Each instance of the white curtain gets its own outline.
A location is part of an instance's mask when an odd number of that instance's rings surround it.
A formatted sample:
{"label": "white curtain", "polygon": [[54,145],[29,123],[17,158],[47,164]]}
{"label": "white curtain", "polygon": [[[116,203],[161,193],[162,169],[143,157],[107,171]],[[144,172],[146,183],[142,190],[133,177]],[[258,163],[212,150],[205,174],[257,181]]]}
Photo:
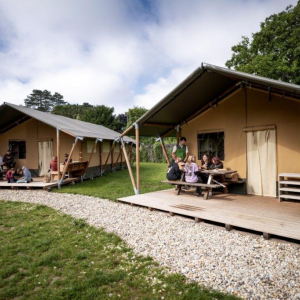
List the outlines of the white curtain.
{"label": "white curtain", "polygon": [[39,166],[39,176],[44,176],[48,171],[50,166],[50,162],[53,156],[53,150],[52,141],[42,141],[38,142],[38,146]]}
{"label": "white curtain", "polygon": [[277,168],[276,161],[276,130],[267,130],[261,131],[247,132],[247,190],[248,194],[253,194],[257,195],[266,196],[276,197],[276,172]]}

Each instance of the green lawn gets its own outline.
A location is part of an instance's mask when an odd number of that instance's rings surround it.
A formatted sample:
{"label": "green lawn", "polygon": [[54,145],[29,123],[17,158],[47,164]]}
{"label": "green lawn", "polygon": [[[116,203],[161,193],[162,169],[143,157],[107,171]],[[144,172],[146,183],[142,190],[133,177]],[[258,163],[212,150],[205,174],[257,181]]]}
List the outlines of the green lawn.
{"label": "green lawn", "polygon": [[[120,197],[124,197],[134,195],[134,193],[128,170],[117,171],[112,173],[109,173],[102,177],[98,177],[93,180],[89,180],[74,185],[64,186],[59,190],[55,190],[53,191],[64,193],[69,193],[86,195],[115,200]],[[166,178],[167,164],[157,163],[141,163],[140,169],[141,181],[141,185],[140,187],[141,193],[145,193],[169,188],[169,186],[160,182]],[[136,174],[135,165],[133,168],[134,175]]]}
{"label": "green lawn", "polygon": [[119,237],[88,225],[84,221],[75,219],[45,206],[28,204],[17,202],[8,202],[0,201],[0,299],[190,299],[237,299],[236,297],[205,289],[194,283],[187,283],[184,277],[178,274],[168,275],[165,269],[161,269],[150,257],[140,257],[134,254]]}

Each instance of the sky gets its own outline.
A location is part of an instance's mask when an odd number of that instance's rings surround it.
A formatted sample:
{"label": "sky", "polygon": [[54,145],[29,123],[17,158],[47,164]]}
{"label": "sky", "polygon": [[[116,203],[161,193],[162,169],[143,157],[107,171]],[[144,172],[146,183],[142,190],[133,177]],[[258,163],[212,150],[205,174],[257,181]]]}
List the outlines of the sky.
{"label": "sky", "polygon": [[0,0],[0,104],[7,102],[17,104],[24,104],[24,99],[35,89],[61,93],[67,102],[73,104],[87,102],[93,105],[103,105],[114,107],[117,114],[125,112],[134,106],[150,108],[164,97],[191,73],[204,62],[225,67],[225,62],[232,57],[231,47],[240,42],[242,36],[250,36],[259,30],[260,23],[272,14],[282,12],[289,4],[296,5],[297,0],[117,0]]}

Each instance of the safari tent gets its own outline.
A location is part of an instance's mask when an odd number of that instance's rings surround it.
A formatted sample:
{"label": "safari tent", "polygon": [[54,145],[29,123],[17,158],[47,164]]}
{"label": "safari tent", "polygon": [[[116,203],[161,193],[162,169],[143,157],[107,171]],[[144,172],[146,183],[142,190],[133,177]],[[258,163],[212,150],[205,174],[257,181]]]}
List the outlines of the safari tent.
{"label": "safari tent", "polygon": [[[17,168],[25,166],[29,169],[33,176],[43,176],[48,172],[50,161],[53,156],[57,156],[60,163],[64,162],[64,154],[68,153],[77,169],[77,174],[84,175],[86,179],[101,175],[106,170],[114,170],[117,168],[122,168],[125,162],[121,149],[120,144],[116,139],[121,134],[103,126],[39,111],[25,107],[7,103],[3,103],[0,107],[0,154],[3,156],[9,148],[13,153]],[[129,157],[134,143],[133,139],[124,136],[125,147]],[[62,168],[62,173],[57,180],[60,181],[64,171]]]}
{"label": "safari tent", "polygon": [[244,184],[230,186],[230,191],[245,194],[252,194],[276,197],[278,174],[283,173],[300,173],[300,86],[253,75],[204,63],[129,128],[124,134],[132,135],[137,127],[137,135],[148,136],[156,136],[163,142],[163,138],[169,136],[186,136],[190,153],[195,155],[199,164],[203,154],[209,152],[214,155],[218,155],[224,163],[224,167],[230,170],[236,170]]}
{"label": "safari tent", "polygon": [[[137,155],[137,177],[130,176],[137,195],[117,199],[123,202],[169,212],[171,216],[177,214],[195,218],[196,222],[206,221],[224,225],[228,231],[236,227],[263,233],[264,238],[268,239],[270,234],[300,240],[300,130],[300,86],[257,76],[204,63],[122,134],[136,135],[138,142],[140,136],[157,136],[165,153],[163,138],[169,136],[186,136],[190,154],[196,155],[198,165],[204,152],[220,156],[227,170],[237,171],[240,179],[238,183],[229,183],[228,188],[229,193],[214,193],[207,201],[205,197],[196,197],[191,189],[179,195],[173,188],[155,192],[139,195],[139,159]],[[275,198],[278,192],[278,200]]]}

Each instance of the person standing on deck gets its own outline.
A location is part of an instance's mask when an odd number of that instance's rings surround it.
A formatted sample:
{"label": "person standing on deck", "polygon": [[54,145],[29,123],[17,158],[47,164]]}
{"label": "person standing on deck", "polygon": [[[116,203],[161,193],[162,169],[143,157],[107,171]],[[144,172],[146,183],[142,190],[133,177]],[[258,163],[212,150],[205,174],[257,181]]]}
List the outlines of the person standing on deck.
{"label": "person standing on deck", "polygon": [[186,145],[186,139],[185,137],[181,137],[179,140],[179,143],[173,147],[172,155],[173,161],[174,162],[178,156],[184,163],[186,163],[188,156],[188,148]]}

